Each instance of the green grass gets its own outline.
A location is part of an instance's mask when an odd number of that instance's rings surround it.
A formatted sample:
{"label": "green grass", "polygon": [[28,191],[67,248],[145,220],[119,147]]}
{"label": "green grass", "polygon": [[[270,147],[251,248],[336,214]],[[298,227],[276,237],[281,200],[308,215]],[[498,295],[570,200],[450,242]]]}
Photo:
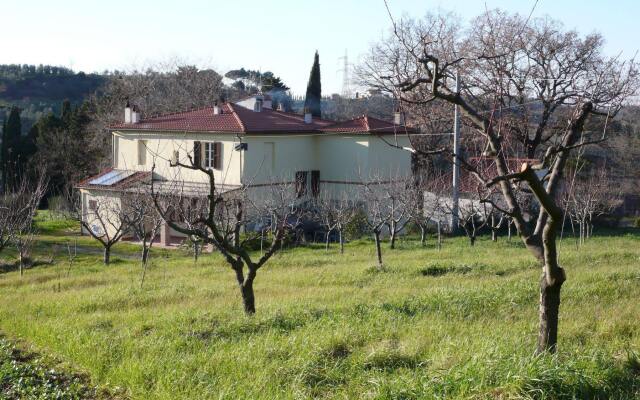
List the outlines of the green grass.
{"label": "green grass", "polygon": [[[401,242],[395,251],[384,247],[385,271],[377,271],[373,244],[365,240],[348,243],[344,257],[334,248],[326,253],[321,246],[288,250],[275,256],[259,274],[256,282],[257,316],[244,317],[233,274],[217,254],[203,255],[197,266],[184,252],[156,252],[143,289],[139,288],[140,266],[134,261],[116,257],[112,266],[101,266],[98,255],[81,255],[68,278],[58,272],[67,267],[61,254],[56,263],[27,270],[23,279],[15,272],[0,274],[0,330],[10,337],[27,341],[37,351],[60,358],[91,376],[95,384],[124,387],[133,399],[183,399],[206,398],[256,399],[336,398],[409,399],[418,398],[533,399],[640,399],[640,233],[593,238],[578,251],[569,239],[560,244],[560,260],[569,277],[563,288],[558,354],[533,356],[536,338],[539,268],[521,244],[500,239],[496,244],[482,237],[472,249],[464,238],[446,239],[443,249],[421,248],[411,241]],[[37,251],[69,239],[53,228]],[[119,244],[114,251],[133,254],[136,246]]]}
{"label": "green grass", "polygon": [[20,349],[12,342],[0,337],[0,398],[5,399],[116,399],[117,395],[97,387],[92,387],[87,376],[72,373],[66,370],[64,366],[53,360],[47,359]]}

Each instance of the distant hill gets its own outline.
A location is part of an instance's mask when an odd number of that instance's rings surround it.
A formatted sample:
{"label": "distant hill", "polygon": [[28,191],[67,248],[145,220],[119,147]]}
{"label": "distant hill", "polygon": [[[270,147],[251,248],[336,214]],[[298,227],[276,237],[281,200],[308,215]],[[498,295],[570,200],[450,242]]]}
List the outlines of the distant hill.
{"label": "distant hill", "polygon": [[[98,74],[87,74],[83,72],[75,72],[69,68],[46,65],[34,65],[0,64],[0,107],[6,109],[12,106],[19,106],[22,110],[21,116],[23,124],[23,130],[27,129],[42,115],[49,112],[59,113],[62,101],[68,99],[74,104],[79,104],[88,95],[96,91],[106,81],[106,75]],[[4,115],[4,111],[0,111],[0,118]]]}

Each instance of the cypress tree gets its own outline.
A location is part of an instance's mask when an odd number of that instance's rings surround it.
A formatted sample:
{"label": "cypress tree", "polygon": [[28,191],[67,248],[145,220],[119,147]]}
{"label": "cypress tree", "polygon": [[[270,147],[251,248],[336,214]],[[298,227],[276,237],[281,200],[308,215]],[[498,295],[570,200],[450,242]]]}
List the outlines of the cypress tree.
{"label": "cypress tree", "polygon": [[2,190],[2,193],[4,193],[6,189],[6,184],[5,186],[7,176],[6,171],[6,166],[8,154],[8,145],[7,147],[8,138],[6,126],[7,123],[6,118],[6,114],[3,119],[2,130],[2,141],[0,151],[0,155],[1,159],[0,162],[0,166],[2,170],[2,174],[1,176],[2,182],[0,182]]}
{"label": "cypress tree", "polygon": [[62,102],[61,119],[62,121],[65,126],[69,126],[71,118],[72,112],[70,100],[66,99]]}
{"label": "cypress tree", "polygon": [[22,129],[20,115],[20,109],[16,107],[12,107],[8,117],[4,125],[3,130],[2,152],[3,186],[4,191],[6,191],[7,187],[15,177],[15,171],[18,166],[18,163],[20,159],[21,131]]}
{"label": "cypress tree", "polygon": [[319,59],[318,51],[316,49],[314,60],[313,66],[312,66],[308,83],[306,93],[305,102],[304,106],[311,112],[312,116],[320,118],[321,116],[321,81]]}

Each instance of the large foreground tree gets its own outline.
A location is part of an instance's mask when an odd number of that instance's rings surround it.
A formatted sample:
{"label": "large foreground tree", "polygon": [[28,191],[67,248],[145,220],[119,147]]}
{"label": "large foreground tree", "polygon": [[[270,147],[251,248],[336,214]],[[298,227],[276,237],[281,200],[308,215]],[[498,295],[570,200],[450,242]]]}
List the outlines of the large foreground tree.
{"label": "large foreground tree", "polygon": [[[473,152],[460,152],[457,160],[489,193],[496,187],[501,195],[500,204],[490,204],[512,219],[525,246],[541,263],[538,352],[556,351],[561,287],[567,278],[558,260],[556,234],[563,217],[559,197],[568,158],[574,149],[604,140],[608,124],[638,88],[638,66],[635,61],[609,57],[604,54],[602,37],[596,33],[581,37],[576,31],[565,31],[559,23],[548,18],[532,20],[498,11],[489,11],[477,18],[465,29],[449,15],[429,15],[423,20],[404,19],[397,22],[392,20],[393,32],[387,39],[374,46],[363,67],[370,85],[393,94],[407,111],[427,116],[430,107],[456,106],[462,115],[464,148],[482,150],[472,159]],[[527,218],[527,210],[517,194],[522,187],[533,194],[538,204],[538,211],[534,218]],[[453,157],[451,146],[430,151],[442,151]],[[600,127],[597,131],[584,129],[587,122]],[[491,166],[478,170],[478,159]],[[487,195],[484,201],[496,203]]]}

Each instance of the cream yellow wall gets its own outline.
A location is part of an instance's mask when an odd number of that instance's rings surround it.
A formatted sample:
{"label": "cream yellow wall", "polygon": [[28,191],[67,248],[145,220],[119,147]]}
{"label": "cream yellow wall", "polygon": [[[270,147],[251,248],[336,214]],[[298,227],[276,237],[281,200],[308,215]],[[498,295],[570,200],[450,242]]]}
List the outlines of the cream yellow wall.
{"label": "cream yellow wall", "polygon": [[[118,131],[113,132],[114,148],[118,152],[114,156],[115,168],[142,171],[150,171],[155,161],[156,168],[155,172],[157,176],[167,179],[178,179],[190,182],[207,182],[207,176],[201,172],[178,167],[170,167],[169,162],[174,150],[178,150],[181,163],[189,164],[188,154],[193,156],[193,141],[210,142],[222,142],[222,168],[214,171],[217,184],[240,185],[242,153],[234,150],[234,145],[239,142],[235,135],[231,134],[197,133],[143,132],[134,132]],[[146,140],[147,153],[145,165],[138,165],[138,140]]]}
{"label": "cream yellow wall", "polygon": [[[192,154],[194,140],[203,142],[212,141],[221,142],[223,151],[222,160],[223,168],[215,171],[217,183],[233,186],[244,184],[256,184],[287,181],[293,181],[296,171],[320,170],[320,181],[335,181],[321,183],[326,190],[340,192],[351,183],[374,178],[388,179],[410,174],[410,152],[390,146],[378,137],[369,135],[260,134],[243,136],[242,140],[249,148],[245,151],[237,151],[233,149],[240,140],[233,134],[200,133],[138,132],[117,131],[113,133],[116,168],[123,169],[149,171],[155,160],[157,176],[171,180],[176,179],[188,182],[206,182],[206,177],[203,173],[182,168],[170,167],[168,162],[174,150],[178,150],[182,163],[189,163],[187,154]],[[138,140],[146,140],[147,153],[145,165],[138,165]],[[402,146],[409,145],[405,137],[398,137],[398,144]],[[387,135],[386,140],[395,140]]]}
{"label": "cream yellow wall", "polygon": [[315,145],[313,136],[299,135],[266,135],[245,136],[242,140],[248,144],[248,150],[244,153],[243,184],[255,184],[293,180],[296,171],[308,171],[317,169],[315,157]]}
{"label": "cream yellow wall", "polygon": [[[81,189],[82,213],[81,218],[91,226],[96,225],[99,229],[103,229],[103,224],[99,222],[95,212],[90,209],[89,205],[89,201],[94,200],[98,203],[98,211],[106,229],[106,233],[109,238],[114,237],[120,223],[118,213],[122,204],[121,202],[120,193],[113,191],[89,190]],[[82,229],[83,233],[88,234],[87,230],[83,227]]]}
{"label": "cream yellow wall", "polygon": [[393,146],[409,147],[409,142],[406,136],[399,136],[395,138],[391,135],[385,135],[384,139],[374,136],[370,136],[369,157],[369,163],[368,170],[374,175],[378,175],[381,177],[391,179],[401,177],[408,177],[411,173],[411,152]]}
{"label": "cream yellow wall", "polygon": [[[408,151],[397,149],[387,144],[378,137],[370,135],[330,135],[316,138],[317,144],[317,157],[321,181],[331,181],[321,183],[323,191],[331,193],[335,198],[350,198],[358,195],[359,186],[351,183],[380,179],[387,180],[410,174],[411,155]],[[406,146],[406,139],[398,143]]]}

